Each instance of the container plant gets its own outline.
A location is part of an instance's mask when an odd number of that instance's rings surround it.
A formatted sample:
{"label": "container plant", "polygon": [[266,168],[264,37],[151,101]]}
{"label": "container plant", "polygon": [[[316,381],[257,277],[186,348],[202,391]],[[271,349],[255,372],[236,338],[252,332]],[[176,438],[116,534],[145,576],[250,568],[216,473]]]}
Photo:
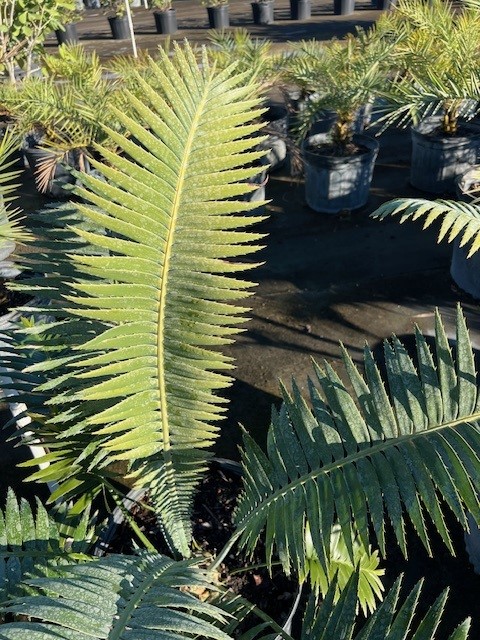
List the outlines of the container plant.
{"label": "container plant", "polygon": [[177,20],[176,11],[172,6],[172,0],[149,0],[149,8],[154,9],[153,14],[154,16],[157,33],[166,35],[176,33],[177,29]]}
{"label": "container plant", "polygon": [[113,14],[108,16],[108,19],[113,39],[130,39],[130,29],[128,20],[126,2],[131,3],[131,0],[101,0],[100,3],[106,13]]}
{"label": "container plant", "polygon": [[256,0],[251,3],[253,20],[254,24],[261,25],[266,25],[270,24],[274,22],[274,0]]}
{"label": "container plant", "polygon": [[293,20],[298,20],[302,21],[307,20],[311,18],[311,0],[290,0],[290,18]]}
{"label": "container plant", "polygon": [[450,3],[437,0],[427,3],[416,0],[412,2],[400,0],[395,11],[383,19],[398,36],[397,55],[398,73],[385,95],[389,103],[387,123],[398,123],[402,126],[412,124],[412,146],[411,185],[423,191],[439,194],[454,190],[456,177],[475,163],[480,143],[480,129],[465,121],[474,115],[478,107],[478,87],[480,80],[479,45],[480,17],[478,10],[466,3],[459,12]]}
{"label": "container plant", "polygon": [[202,0],[202,5],[206,7],[210,29],[223,30],[229,28],[229,7],[228,0]]}
{"label": "container plant", "polygon": [[1,101],[15,123],[16,128],[26,141],[24,148],[36,178],[37,185],[40,191],[54,191],[57,196],[66,193],[61,189],[57,191],[52,181],[55,175],[63,181],[73,182],[74,178],[64,164],[73,164],[82,172],[88,168],[88,158],[93,152],[94,143],[108,140],[102,127],[110,103],[123,104],[118,80],[104,79],[103,68],[97,54],[87,54],[81,47],[62,45],[56,55],[45,55],[42,60],[42,77],[33,77],[26,79],[18,86],[2,85],[1,90]]}
{"label": "container plant", "polygon": [[62,21],[58,28],[54,30],[59,45],[66,44],[74,44],[78,42],[77,23],[81,20],[82,12],[76,9],[72,11],[66,12],[62,15]]}
{"label": "container plant", "polygon": [[[320,54],[316,64],[309,67],[314,71],[308,84],[317,88],[316,94],[311,94],[303,109],[297,113],[297,132],[302,145],[302,152],[305,168],[305,189],[307,204],[317,212],[337,213],[343,210],[353,210],[361,207],[367,202],[373,169],[379,146],[375,139],[360,133],[355,133],[359,113],[386,84],[389,58],[393,45],[373,28],[368,32],[359,31],[357,36],[348,36],[344,41],[334,41],[319,50]],[[322,110],[334,111],[336,118],[329,132],[308,135]]]}
{"label": "container plant", "polygon": [[[283,407],[273,412],[266,452],[246,433],[243,452],[244,488],[235,513],[235,532],[213,560],[196,556],[191,534],[191,498],[209,460],[225,405],[218,391],[228,385],[231,362],[221,352],[243,318],[243,309],[231,303],[247,296],[253,284],[238,275],[255,266],[250,259],[264,236],[247,228],[261,219],[245,215],[257,206],[241,201],[261,153],[255,150],[261,104],[248,77],[231,67],[217,73],[204,55],[200,67],[191,48],[175,48],[173,58],[161,52],[151,71],[163,77],[164,96],[139,77],[143,100],[127,93],[135,118],[113,107],[112,112],[132,138],[105,127],[123,155],[98,147],[103,160],[91,161],[108,179],[107,183],[87,175],[79,192],[90,204],[48,210],[38,216],[43,223],[22,263],[45,276],[28,278],[16,286],[40,296],[25,312],[47,311],[48,317],[5,335],[4,365],[21,399],[27,402],[32,423],[18,435],[28,444],[39,440],[49,450],[44,458],[29,463],[32,481],[57,483],[49,503],[60,502],[71,518],[67,532],[59,515],[9,498],[0,517],[0,567],[4,570],[0,639],[63,640],[216,638],[293,638],[280,625],[241,598],[232,596],[216,582],[216,570],[236,543],[250,551],[264,538],[266,565],[277,563],[312,590],[298,636],[303,640],[354,639],[433,640],[446,599],[444,593],[421,620],[412,619],[421,588],[418,584],[405,599],[398,580],[372,615],[380,594],[375,545],[383,556],[389,532],[406,555],[405,522],[411,521],[428,550],[430,523],[451,551],[452,543],[442,512],[450,509],[465,527],[467,511],[480,522],[478,396],[472,352],[463,316],[458,314],[458,356],[451,355],[439,317],[433,353],[417,332],[419,374],[396,338],[386,345],[386,367],[389,384],[386,388],[369,350],[365,349],[365,377],[345,352],[346,385],[329,365],[316,366],[310,388],[310,407],[295,383],[291,392],[283,389]],[[151,503],[173,554],[158,554],[143,534],[139,553],[95,558],[90,553],[87,509],[94,496],[122,498],[118,461],[126,466],[133,484],[149,489]],[[252,611],[261,620],[245,633],[237,625]],[[450,634],[450,640],[466,640],[469,620]],[[357,623],[357,608],[366,610],[369,620]]]}

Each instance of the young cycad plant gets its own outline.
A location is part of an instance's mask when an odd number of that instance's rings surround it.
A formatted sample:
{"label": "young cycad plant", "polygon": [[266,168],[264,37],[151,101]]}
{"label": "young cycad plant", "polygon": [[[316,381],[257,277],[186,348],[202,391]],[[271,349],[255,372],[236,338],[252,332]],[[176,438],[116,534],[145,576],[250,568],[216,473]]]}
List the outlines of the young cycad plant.
{"label": "young cycad plant", "polygon": [[381,555],[386,556],[385,531],[387,519],[392,526],[397,543],[406,557],[405,516],[409,518],[427,550],[431,554],[428,527],[434,526],[447,547],[454,552],[442,510],[443,500],[464,528],[468,529],[467,514],[479,521],[480,464],[477,454],[480,447],[480,406],[473,355],[462,314],[458,310],[456,360],[452,354],[442,323],[437,314],[435,353],[431,351],[421,332],[416,332],[418,369],[396,337],[385,345],[385,360],[388,377],[389,395],[369,349],[365,349],[364,378],[345,351],[344,362],[352,395],[330,365],[315,368],[318,384],[310,383],[310,409],[295,384],[292,396],[284,390],[284,402],[280,412],[274,412],[265,454],[247,434],[243,462],[245,469],[245,489],[235,516],[237,530],[233,538],[250,551],[256,546],[261,532],[265,529],[266,559],[270,563],[275,552],[286,571],[305,577],[308,568],[304,529],[308,526],[313,547],[323,567],[329,566],[331,532],[339,523],[349,554],[353,558],[353,542],[356,531],[368,549],[370,523]]}
{"label": "young cycad plant", "polygon": [[[48,313],[62,321],[45,326],[49,357],[18,376],[24,386],[26,373],[47,377],[39,391],[50,393],[52,413],[37,428],[48,450],[49,467],[33,475],[35,479],[54,480],[60,485],[52,499],[90,496],[111,485],[110,462],[126,462],[136,483],[147,487],[171,545],[187,557],[191,536],[190,511],[193,494],[218,433],[216,423],[224,411],[224,401],[216,392],[230,384],[230,379],[222,373],[233,365],[217,348],[229,342],[243,319],[243,309],[231,303],[248,295],[252,284],[233,275],[255,265],[236,259],[256,251],[260,234],[238,230],[260,219],[243,215],[256,206],[235,199],[253,188],[244,181],[257,170],[241,168],[262,156],[251,148],[259,141],[249,135],[260,128],[254,121],[261,113],[251,84],[231,67],[218,74],[205,60],[201,69],[191,49],[176,48],[173,61],[164,53],[158,63],[152,62],[152,74],[164,88],[161,96],[138,76],[144,95],[143,103],[129,94],[136,121],[112,107],[114,118],[135,138],[135,142],[106,127],[111,140],[124,152],[118,155],[102,147],[105,163],[91,161],[109,182],[82,175],[86,187],[77,191],[94,206],[79,205],[80,218],[96,226],[96,232],[60,213],[60,230],[43,230],[27,260],[45,271],[46,277],[25,282],[22,287],[47,300]],[[77,246],[92,244],[96,255],[72,252],[71,235],[77,236]]]}

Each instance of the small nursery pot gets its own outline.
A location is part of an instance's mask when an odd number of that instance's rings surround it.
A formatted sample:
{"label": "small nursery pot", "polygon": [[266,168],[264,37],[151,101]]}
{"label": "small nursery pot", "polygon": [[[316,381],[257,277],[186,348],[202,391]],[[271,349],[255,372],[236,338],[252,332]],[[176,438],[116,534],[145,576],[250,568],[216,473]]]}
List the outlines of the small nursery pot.
{"label": "small nursery pot", "polygon": [[334,15],[349,15],[354,13],[355,7],[355,0],[334,0]]}
{"label": "small nursery pot", "polygon": [[302,151],[305,167],[305,195],[308,206],[317,212],[335,214],[343,210],[355,210],[365,205],[368,199],[375,161],[378,154],[379,145],[378,141],[368,136],[357,134],[353,136],[353,143],[365,148],[365,152],[355,155],[343,157],[322,155],[309,150],[309,145],[321,145],[327,142],[329,134],[317,134],[306,139],[303,145]]}
{"label": "small nursery pot", "polygon": [[284,165],[287,155],[287,148],[286,141],[288,130],[288,111],[285,106],[278,104],[267,104],[268,110],[261,118],[267,123],[262,133],[267,134],[268,138],[264,142],[259,145],[259,148],[268,150],[265,159],[265,163],[270,165],[270,171],[278,169]]}
{"label": "small nursery pot", "polygon": [[454,191],[456,178],[475,164],[480,144],[480,128],[467,124],[461,125],[468,131],[467,135],[450,136],[434,135],[434,131],[439,128],[442,118],[435,116],[426,119],[418,125],[412,128],[412,156],[410,182],[416,188],[425,192],[438,194]]}
{"label": "small nursery pot", "polygon": [[[460,247],[460,243],[458,239],[453,240],[453,249],[450,273],[452,278],[459,288],[468,293],[477,299],[480,299],[480,254],[478,251],[469,258],[467,258],[471,243],[467,243],[465,247]],[[457,178],[456,185],[458,198],[464,202],[472,204],[476,198],[480,198],[480,188],[473,194],[471,186],[476,186],[480,181],[475,177],[474,173],[480,171],[480,165],[471,168]],[[480,539],[477,543],[478,564],[476,566],[480,572]]]}
{"label": "small nursery pot", "polygon": [[78,42],[78,36],[77,32],[76,23],[71,23],[66,25],[65,25],[63,29],[59,29],[55,30],[55,34],[59,45],[66,44],[73,44]]}
{"label": "small nursery pot", "polygon": [[254,24],[261,25],[266,25],[270,24],[274,22],[274,0],[263,0],[256,2],[251,2],[252,11],[253,19]]}
{"label": "small nursery pot", "polygon": [[165,11],[155,11],[153,12],[156,28],[157,33],[165,35],[172,34],[176,33],[177,29],[177,22],[176,11],[173,7]]}
{"label": "small nursery pot", "polygon": [[228,4],[220,4],[222,5],[210,6],[207,7],[207,11],[209,23],[210,28],[220,30],[225,29],[229,27],[229,8]]}
{"label": "small nursery pot", "polygon": [[311,15],[311,0],[290,0],[290,16],[292,20],[297,20],[301,21],[310,19]]}
{"label": "small nursery pot", "polygon": [[113,39],[117,40],[128,39],[130,36],[128,21],[127,17],[122,17],[112,16],[108,18]]}

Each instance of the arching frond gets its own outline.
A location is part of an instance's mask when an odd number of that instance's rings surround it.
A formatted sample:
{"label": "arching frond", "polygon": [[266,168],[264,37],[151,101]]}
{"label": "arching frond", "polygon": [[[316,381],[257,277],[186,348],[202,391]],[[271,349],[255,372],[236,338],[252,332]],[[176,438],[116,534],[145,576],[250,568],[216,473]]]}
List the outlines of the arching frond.
{"label": "arching frond", "polygon": [[[115,120],[131,133],[131,140],[108,128],[110,138],[123,152],[117,155],[102,147],[105,163],[93,163],[107,181],[81,174],[84,187],[78,192],[93,205],[79,205],[80,221],[62,211],[57,240],[52,220],[25,260],[42,265],[48,277],[24,282],[21,287],[48,301],[38,308],[54,318],[45,328],[50,357],[20,372],[17,378],[33,374],[46,377],[39,390],[50,395],[48,403],[51,413],[36,432],[47,445],[49,468],[32,476],[36,479],[55,479],[60,488],[52,498],[74,499],[89,486],[92,493],[110,485],[112,461],[126,463],[137,485],[147,486],[169,540],[184,555],[189,555],[191,500],[218,431],[217,421],[223,416],[225,401],[216,394],[231,383],[223,373],[233,366],[217,347],[229,343],[243,319],[244,309],[231,303],[248,296],[252,283],[232,276],[255,266],[252,262],[241,263],[238,258],[256,252],[261,234],[240,230],[262,219],[246,214],[258,205],[236,199],[254,188],[246,181],[259,170],[250,165],[264,154],[254,149],[261,138],[250,135],[258,131],[259,101],[252,98],[253,86],[231,68],[218,73],[205,61],[200,69],[191,49],[176,47],[173,60],[165,53],[159,63],[151,63],[151,73],[164,88],[160,95],[139,75],[143,101],[127,94],[136,120],[114,109]],[[71,244],[71,233],[76,234],[77,242]]]}
{"label": "arching frond", "polygon": [[164,556],[146,554],[140,557],[113,555],[84,564],[62,568],[58,577],[30,580],[26,583],[36,594],[16,599],[3,610],[16,616],[22,616],[22,620],[0,626],[0,639],[59,640],[89,640],[144,638],[150,640],[177,640],[181,638],[211,638],[217,640],[230,639],[215,623],[225,621],[226,617],[221,610],[196,598],[190,591],[194,588],[214,590],[205,573],[194,567],[190,561],[176,562]]}
{"label": "arching frond", "polygon": [[60,511],[56,514],[47,512],[38,499],[34,513],[26,499],[17,500],[11,488],[8,492],[4,511],[0,510],[0,602],[4,602],[20,592],[20,583],[28,577],[48,574],[64,564],[88,559],[86,555],[94,534],[89,525],[90,514],[88,508],[76,525],[68,524]]}
{"label": "arching frond", "polygon": [[407,515],[426,548],[430,552],[427,519],[453,553],[452,543],[442,512],[444,502],[466,529],[468,511],[479,522],[480,464],[478,453],[480,449],[480,408],[473,355],[463,316],[459,309],[457,319],[456,359],[451,352],[440,317],[436,316],[436,342],[433,354],[421,332],[416,331],[417,369],[397,337],[385,344],[385,359],[389,391],[385,386],[370,350],[365,348],[364,377],[345,351],[344,361],[350,392],[330,365],[316,366],[317,384],[310,382],[310,409],[294,383],[292,396],[284,390],[284,401],[280,412],[274,412],[268,438],[266,455],[246,434],[243,461],[245,472],[245,491],[240,499],[235,518],[240,543],[250,550],[254,548],[261,532],[265,528],[267,563],[277,553],[286,571],[296,571],[301,577],[306,571],[305,527],[308,522],[314,547],[320,561],[327,567],[331,556],[329,541],[336,520],[340,524],[349,553],[353,557],[352,541],[355,527],[367,547],[369,543],[368,532],[371,524],[381,554],[385,555],[385,526],[388,519],[401,549],[406,556],[405,521]]}
{"label": "arching frond", "polygon": [[438,243],[444,239],[451,243],[457,237],[462,247],[471,241],[468,257],[474,254],[480,247],[480,205],[460,202],[440,200],[434,201],[422,199],[396,199],[384,204],[373,213],[371,217],[382,220],[391,216],[400,216],[400,224],[408,220],[423,220],[423,229],[428,228],[434,221],[441,221],[441,225],[438,238]]}

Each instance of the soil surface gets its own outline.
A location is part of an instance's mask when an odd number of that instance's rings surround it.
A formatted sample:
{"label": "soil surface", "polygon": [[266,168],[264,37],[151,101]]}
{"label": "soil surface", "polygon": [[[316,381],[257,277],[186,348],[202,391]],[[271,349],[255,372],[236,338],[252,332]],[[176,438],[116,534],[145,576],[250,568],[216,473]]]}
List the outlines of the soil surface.
{"label": "soil surface", "polygon": [[349,157],[362,155],[368,153],[369,149],[362,145],[358,145],[352,142],[350,142],[343,145],[339,144],[331,143],[318,145],[310,144],[306,146],[306,151],[312,154],[325,157],[337,157],[335,158]]}

